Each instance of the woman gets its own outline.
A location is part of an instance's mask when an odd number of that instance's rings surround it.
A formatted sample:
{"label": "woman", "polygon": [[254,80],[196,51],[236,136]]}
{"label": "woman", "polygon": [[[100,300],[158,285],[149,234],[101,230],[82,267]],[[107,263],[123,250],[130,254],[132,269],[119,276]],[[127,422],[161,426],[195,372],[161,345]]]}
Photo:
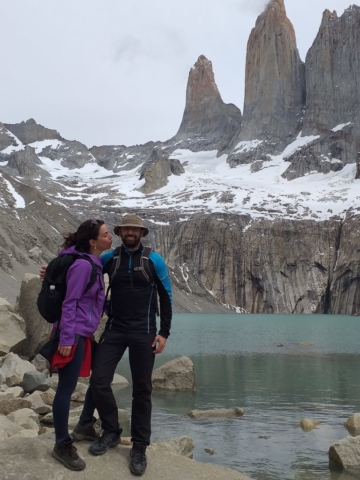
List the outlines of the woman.
{"label": "woman", "polygon": [[112,237],[103,221],[90,219],[83,222],[75,232],[64,236],[65,241],[60,255],[81,255],[89,257],[96,266],[98,271],[96,282],[88,291],[87,287],[92,271],[92,264],[84,258],[77,258],[68,270],[66,280],[67,285],[66,296],[62,305],[62,316],[56,327],[60,332],[59,347],[51,361],[51,368],[58,367],[58,385],[53,404],[53,414],[56,443],[51,455],[71,470],[83,470],[86,464],[78,455],[68,431],[68,422],[71,396],[76,387],[79,376],[89,376],[89,369],[91,362],[91,341],[99,323],[104,304],[105,295],[100,254],[110,248],[112,243]]}

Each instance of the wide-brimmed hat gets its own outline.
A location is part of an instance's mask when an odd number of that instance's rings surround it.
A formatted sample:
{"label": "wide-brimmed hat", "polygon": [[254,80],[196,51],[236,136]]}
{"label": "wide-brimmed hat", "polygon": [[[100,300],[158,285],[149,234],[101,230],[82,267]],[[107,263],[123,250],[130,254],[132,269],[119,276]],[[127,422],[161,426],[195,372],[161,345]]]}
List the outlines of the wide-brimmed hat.
{"label": "wide-brimmed hat", "polygon": [[148,235],[149,231],[149,230],[143,223],[143,221],[138,215],[134,214],[126,214],[121,220],[120,224],[114,227],[114,233],[119,236],[120,232],[119,231],[121,227],[137,227],[142,228],[144,232],[143,235],[144,236]]}

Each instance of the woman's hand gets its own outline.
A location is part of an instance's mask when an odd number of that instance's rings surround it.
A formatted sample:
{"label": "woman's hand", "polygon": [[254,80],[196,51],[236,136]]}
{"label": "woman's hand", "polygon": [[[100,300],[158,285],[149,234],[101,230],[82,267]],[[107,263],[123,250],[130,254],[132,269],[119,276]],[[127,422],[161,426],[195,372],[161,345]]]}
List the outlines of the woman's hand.
{"label": "woman's hand", "polygon": [[72,346],[63,346],[59,345],[58,350],[61,355],[65,357],[68,357],[70,355]]}

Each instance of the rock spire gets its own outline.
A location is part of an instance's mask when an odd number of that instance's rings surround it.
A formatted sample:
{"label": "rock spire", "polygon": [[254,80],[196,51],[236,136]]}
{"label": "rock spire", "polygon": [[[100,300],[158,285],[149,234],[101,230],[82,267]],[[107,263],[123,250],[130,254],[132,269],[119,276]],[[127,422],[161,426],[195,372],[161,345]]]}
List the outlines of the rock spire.
{"label": "rock spire", "polygon": [[211,144],[211,148],[222,147],[226,146],[235,133],[239,130],[241,123],[241,112],[234,104],[225,104],[222,99],[215,81],[212,64],[204,55],[201,55],[190,71],[188,81],[186,95],[186,104],[181,125],[174,139],[178,141],[182,141],[191,139],[194,147],[194,143],[200,143],[203,150],[207,144]]}
{"label": "rock spire", "polygon": [[282,139],[295,136],[298,131],[305,100],[305,76],[304,65],[299,56],[294,29],[286,14],[284,0],[271,0],[264,11],[258,18],[249,38],[247,48],[244,111],[243,123],[240,140],[266,139],[270,137]]}

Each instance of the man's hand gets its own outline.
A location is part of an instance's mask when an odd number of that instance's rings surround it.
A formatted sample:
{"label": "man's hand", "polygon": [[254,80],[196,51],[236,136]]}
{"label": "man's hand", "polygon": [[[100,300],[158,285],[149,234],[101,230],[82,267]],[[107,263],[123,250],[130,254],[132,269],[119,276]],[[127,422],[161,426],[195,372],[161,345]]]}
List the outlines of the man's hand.
{"label": "man's hand", "polygon": [[162,353],[166,345],[167,339],[159,335],[157,335],[154,340],[152,347],[156,347],[154,351],[153,350],[153,354],[157,354]]}
{"label": "man's hand", "polygon": [[70,355],[72,346],[59,346],[58,349],[59,352],[62,356],[67,357]]}
{"label": "man's hand", "polygon": [[39,273],[40,279],[42,282],[44,279],[47,267],[47,265],[41,265],[39,269]]}

